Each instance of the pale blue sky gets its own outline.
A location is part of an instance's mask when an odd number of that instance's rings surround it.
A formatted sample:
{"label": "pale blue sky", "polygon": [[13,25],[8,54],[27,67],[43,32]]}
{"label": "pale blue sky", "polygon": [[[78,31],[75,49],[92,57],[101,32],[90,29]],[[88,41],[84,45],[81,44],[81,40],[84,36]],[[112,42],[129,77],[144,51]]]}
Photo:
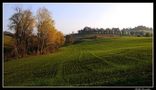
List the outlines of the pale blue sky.
{"label": "pale blue sky", "polygon": [[154,28],[153,27],[153,3],[36,3],[38,4],[32,3],[3,3],[3,30],[7,30],[8,28],[7,26],[9,22],[9,19],[14,12],[14,8],[16,7],[20,7],[24,9],[31,9],[34,15],[35,15],[37,10],[40,8],[44,7],[48,9],[52,14],[51,14],[55,22],[55,25],[57,29],[65,34],[68,34],[72,32],[73,30],[76,34],[77,31],[87,26],[94,28],[108,28],[117,27],[121,29],[124,28],[130,27],[134,27],[139,25],[143,25]]}

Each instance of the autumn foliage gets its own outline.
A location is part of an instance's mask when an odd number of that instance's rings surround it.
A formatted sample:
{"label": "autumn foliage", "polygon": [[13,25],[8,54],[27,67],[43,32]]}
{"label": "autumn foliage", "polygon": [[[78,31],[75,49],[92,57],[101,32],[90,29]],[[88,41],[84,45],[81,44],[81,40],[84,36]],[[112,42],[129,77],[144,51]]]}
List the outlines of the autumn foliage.
{"label": "autumn foliage", "polygon": [[[51,14],[46,8],[42,8],[38,9],[36,16],[33,16],[31,10],[24,10],[20,8],[16,8],[15,13],[11,16],[9,20],[10,20],[9,28],[14,31],[13,37],[12,38],[14,39],[14,43],[12,45],[12,49],[10,53],[14,53],[14,57],[23,57],[32,54],[44,54],[48,53],[53,52],[58,49],[58,48],[64,44],[64,37],[63,33],[62,33],[55,28],[54,21],[51,16]],[[8,38],[5,38],[5,43],[6,41],[8,45],[7,39]],[[33,32],[35,28],[36,30],[36,32],[34,34]]]}

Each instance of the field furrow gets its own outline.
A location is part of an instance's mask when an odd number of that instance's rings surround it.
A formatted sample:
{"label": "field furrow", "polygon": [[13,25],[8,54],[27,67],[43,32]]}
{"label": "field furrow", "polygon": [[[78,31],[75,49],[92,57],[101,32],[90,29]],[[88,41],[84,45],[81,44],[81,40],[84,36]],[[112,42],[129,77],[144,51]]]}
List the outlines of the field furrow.
{"label": "field furrow", "polygon": [[144,85],[148,86],[152,85],[152,38],[138,37],[120,37],[118,38],[109,38],[97,39],[91,40],[93,39],[86,39],[79,43],[67,46],[61,48],[55,53],[50,54],[46,55],[35,56],[31,56],[17,60],[11,60],[4,63],[4,85],[7,86],[26,86],[24,85],[31,86],[135,86],[139,85],[140,86],[144,86]]}

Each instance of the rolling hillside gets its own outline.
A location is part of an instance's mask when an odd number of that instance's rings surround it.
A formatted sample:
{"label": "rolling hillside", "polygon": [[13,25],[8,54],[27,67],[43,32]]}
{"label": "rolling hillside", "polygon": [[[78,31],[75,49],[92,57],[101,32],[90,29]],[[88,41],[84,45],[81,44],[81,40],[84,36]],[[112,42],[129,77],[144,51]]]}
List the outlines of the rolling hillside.
{"label": "rolling hillside", "polygon": [[82,42],[60,48],[56,53],[46,55],[34,56],[30,56],[17,60],[13,60],[4,62],[4,86],[151,86],[152,84],[152,37],[116,37],[114,38],[92,39],[84,39]]}

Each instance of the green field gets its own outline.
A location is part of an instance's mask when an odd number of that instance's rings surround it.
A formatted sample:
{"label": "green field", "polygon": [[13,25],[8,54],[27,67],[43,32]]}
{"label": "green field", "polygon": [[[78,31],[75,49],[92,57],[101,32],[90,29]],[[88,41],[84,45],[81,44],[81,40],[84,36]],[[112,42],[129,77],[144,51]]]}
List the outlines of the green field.
{"label": "green field", "polygon": [[4,63],[4,86],[151,86],[152,84],[152,37],[119,37],[117,38],[94,39],[86,39],[79,43],[67,46],[60,48],[57,52],[50,54],[46,55],[34,56],[30,56],[17,60],[11,60]]}

